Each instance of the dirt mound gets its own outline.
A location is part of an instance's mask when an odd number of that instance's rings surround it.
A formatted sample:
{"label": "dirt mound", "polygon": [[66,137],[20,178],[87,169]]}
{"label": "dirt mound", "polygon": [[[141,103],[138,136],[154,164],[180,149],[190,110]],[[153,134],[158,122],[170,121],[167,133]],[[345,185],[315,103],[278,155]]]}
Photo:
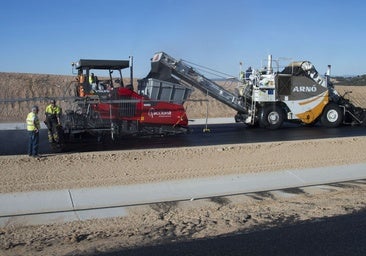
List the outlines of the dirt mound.
{"label": "dirt mound", "polygon": [[[75,86],[75,77],[62,75],[38,74],[16,73],[4,73],[0,72],[0,122],[23,122],[27,114],[33,105],[37,104],[40,108],[40,113],[43,113],[47,102],[47,98],[74,96]],[[195,89],[190,98],[185,104],[188,118],[204,118],[208,112],[208,117],[232,117],[237,113],[233,109]],[[352,91],[351,97],[353,102],[362,107],[366,107],[366,86],[336,86],[337,90],[342,94],[346,91]],[[219,84],[228,90],[233,92],[237,86],[236,82],[220,82]],[[71,108],[71,103],[67,101],[57,102],[64,110]],[[36,101],[31,100],[21,101],[17,101],[20,99],[30,99],[32,98],[41,98]],[[134,82],[134,87],[137,88],[137,78]],[[8,101],[13,99],[13,103]]]}
{"label": "dirt mound", "polygon": [[[12,102],[1,102],[0,115],[0,122],[23,122],[27,114],[33,105],[38,105],[40,108],[40,113],[43,113],[48,100],[28,101],[18,101],[19,99],[42,98],[47,98],[69,96],[72,94],[71,82],[75,79],[71,76],[70,76],[39,74],[9,73],[0,73],[0,100],[15,100]],[[62,107],[66,107],[65,104],[61,104]]]}
{"label": "dirt mound", "polygon": [[[47,102],[47,98],[53,98],[74,96],[75,84],[75,76],[40,74],[14,73],[0,73],[0,122],[23,122],[31,107],[36,104],[40,107],[40,113],[43,113]],[[187,101],[185,105],[187,112],[189,118],[201,118],[206,116],[207,108],[206,95],[195,89],[190,99],[195,101]],[[208,96],[209,117],[230,117],[235,115],[235,111]],[[70,102],[64,101],[57,103],[64,109],[70,108]],[[31,100],[21,101],[17,101],[20,99],[29,99],[31,98],[42,98],[35,101]],[[134,87],[137,88],[137,78],[134,82]],[[234,90],[234,85],[230,87]],[[8,101],[13,99],[13,103]]]}

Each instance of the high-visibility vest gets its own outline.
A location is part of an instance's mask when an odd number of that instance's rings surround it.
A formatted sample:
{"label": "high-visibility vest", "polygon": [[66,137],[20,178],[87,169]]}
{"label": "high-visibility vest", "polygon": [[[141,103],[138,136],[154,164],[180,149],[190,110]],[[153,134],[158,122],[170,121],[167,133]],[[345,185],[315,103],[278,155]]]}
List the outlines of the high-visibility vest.
{"label": "high-visibility vest", "polygon": [[37,129],[40,129],[40,122],[37,115],[35,113],[31,112],[27,115],[26,121],[27,127],[28,132],[29,131],[33,131]]}
{"label": "high-visibility vest", "polygon": [[61,108],[58,106],[54,106],[51,104],[47,106],[45,110],[45,113],[47,117],[55,118],[61,114]]}
{"label": "high-visibility vest", "polygon": [[95,82],[95,76],[91,76],[90,74],[89,79],[89,84],[91,84]]}

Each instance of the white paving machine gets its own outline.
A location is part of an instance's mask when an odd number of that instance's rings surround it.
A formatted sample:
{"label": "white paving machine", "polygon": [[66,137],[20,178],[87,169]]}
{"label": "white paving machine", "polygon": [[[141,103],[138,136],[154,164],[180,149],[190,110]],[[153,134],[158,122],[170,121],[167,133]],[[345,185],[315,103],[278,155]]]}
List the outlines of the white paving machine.
{"label": "white paving machine", "polygon": [[321,77],[311,62],[307,61],[292,62],[280,71],[273,68],[272,56],[268,55],[267,66],[258,70],[248,70],[241,75],[240,83],[233,93],[214,81],[204,76],[191,65],[185,61],[175,59],[162,51],[154,55],[150,72],[146,79],[150,78],[168,81],[173,81],[189,87],[194,87],[209,95],[237,111],[235,118],[236,122],[242,122],[250,126],[258,126],[270,129],[279,129],[284,122],[296,122],[309,125],[319,122],[324,127],[337,127],[343,124],[354,125],[366,125],[366,110],[353,104],[347,99],[336,91],[330,79],[330,64],[325,75]]}

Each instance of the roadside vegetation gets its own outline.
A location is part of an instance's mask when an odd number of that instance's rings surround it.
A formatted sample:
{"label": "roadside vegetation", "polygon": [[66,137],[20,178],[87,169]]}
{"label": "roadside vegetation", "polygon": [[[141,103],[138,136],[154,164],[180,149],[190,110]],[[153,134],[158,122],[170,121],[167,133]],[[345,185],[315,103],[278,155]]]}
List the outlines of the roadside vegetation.
{"label": "roadside vegetation", "polygon": [[366,84],[366,74],[362,75],[353,76],[345,77],[334,77],[334,84],[336,85],[353,86],[365,86]]}

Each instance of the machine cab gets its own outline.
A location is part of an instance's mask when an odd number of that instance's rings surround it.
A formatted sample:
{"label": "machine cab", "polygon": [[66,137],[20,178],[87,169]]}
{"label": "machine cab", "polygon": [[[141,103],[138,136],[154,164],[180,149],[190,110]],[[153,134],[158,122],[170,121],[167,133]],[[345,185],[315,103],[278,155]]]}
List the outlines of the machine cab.
{"label": "machine cab", "polygon": [[[103,60],[85,59],[81,59],[77,62],[72,64],[74,74],[77,74],[76,80],[77,80],[76,92],[76,96],[81,97],[91,96],[96,95],[101,96],[105,95],[109,95],[114,88],[119,87],[126,87],[133,90],[132,63],[132,57],[128,60]],[[124,79],[123,81],[122,71],[130,67],[130,80],[126,85]]]}

